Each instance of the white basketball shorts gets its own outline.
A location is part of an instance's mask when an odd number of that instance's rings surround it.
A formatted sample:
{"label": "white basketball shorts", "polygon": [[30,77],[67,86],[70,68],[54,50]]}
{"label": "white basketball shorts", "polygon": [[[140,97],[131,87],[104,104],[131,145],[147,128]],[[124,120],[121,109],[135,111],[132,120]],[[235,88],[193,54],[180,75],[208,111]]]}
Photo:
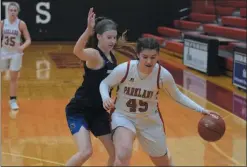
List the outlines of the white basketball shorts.
{"label": "white basketball shorts", "polygon": [[119,112],[118,113],[117,110],[112,114],[112,120],[111,124],[113,132],[117,127],[124,127],[134,132],[141,146],[146,153],[152,157],[158,157],[166,155],[168,150],[167,149],[165,132],[164,131],[164,126],[159,113],[160,112],[156,111],[152,114],[140,117],[131,117]]}
{"label": "white basketball shorts", "polygon": [[5,59],[0,58],[0,71],[10,70],[13,71],[19,71],[21,69],[22,65],[22,55],[20,54],[13,54],[11,58]]}

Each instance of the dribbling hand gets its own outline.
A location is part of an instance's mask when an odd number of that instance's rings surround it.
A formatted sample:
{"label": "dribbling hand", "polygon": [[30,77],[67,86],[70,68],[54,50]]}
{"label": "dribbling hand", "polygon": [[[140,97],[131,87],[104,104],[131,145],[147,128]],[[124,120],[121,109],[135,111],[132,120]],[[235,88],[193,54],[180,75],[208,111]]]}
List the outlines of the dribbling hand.
{"label": "dribbling hand", "polygon": [[220,115],[217,113],[213,111],[205,110],[203,112],[204,115],[209,115],[216,119],[219,119]]}
{"label": "dribbling hand", "polygon": [[114,109],[115,105],[114,104],[113,98],[112,100],[109,96],[109,98],[105,98],[103,101],[103,106],[105,110],[109,110]]}

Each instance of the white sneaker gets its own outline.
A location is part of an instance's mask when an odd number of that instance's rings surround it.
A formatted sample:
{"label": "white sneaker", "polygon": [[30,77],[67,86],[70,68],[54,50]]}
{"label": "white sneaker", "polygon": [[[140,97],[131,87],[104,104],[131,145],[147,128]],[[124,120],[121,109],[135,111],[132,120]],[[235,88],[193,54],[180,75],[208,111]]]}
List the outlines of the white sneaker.
{"label": "white sneaker", "polygon": [[15,119],[17,118],[17,115],[19,111],[17,110],[11,110],[9,113],[10,118]]}
{"label": "white sneaker", "polygon": [[11,110],[18,110],[19,108],[18,104],[17,103],[16,99],[11,99],[9,102]]}

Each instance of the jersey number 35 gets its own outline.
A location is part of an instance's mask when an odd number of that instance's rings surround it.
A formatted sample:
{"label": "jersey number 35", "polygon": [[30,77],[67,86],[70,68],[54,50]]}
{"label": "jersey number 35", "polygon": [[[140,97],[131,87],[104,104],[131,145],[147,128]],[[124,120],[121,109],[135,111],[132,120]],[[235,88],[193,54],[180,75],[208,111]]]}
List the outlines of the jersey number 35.
{"label": "jersey number 35", "polygon": [[9,46],[13,46],[11,47],[15,46],[15,37],[11,36],[12,37],[6,36],[5,39],[5,45]]}

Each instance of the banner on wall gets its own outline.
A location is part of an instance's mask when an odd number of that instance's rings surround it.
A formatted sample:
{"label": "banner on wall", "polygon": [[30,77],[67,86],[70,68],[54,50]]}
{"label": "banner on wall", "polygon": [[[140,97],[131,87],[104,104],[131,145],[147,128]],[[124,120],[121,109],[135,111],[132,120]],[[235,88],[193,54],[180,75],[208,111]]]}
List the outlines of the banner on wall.
{"label": "banner on wall", "polygon": [[245,90],[247,89],[247,64],[246,66],[247,60],[246,62],[247,58],[247,57],[245,53],[235,52],[234,53],[234,62],[233,79],[233,84],[236,86],[241,88]]}
{"label": "banner on wall", "polygon": [[192,68],[202,72],[207,73],[208,61],[208,44],[193,40],[189,39],[185,39],[184,44],[183,60],[184,64],[185,65]]}
{"label": "banner on wall", "polygon": [[183,60],[183,64],[186,66],[206,74],[206,75],[211,76],[217,76],[221,75],[222,72],[220,68],[220,60],[218,56],[218,52],[219,42],[217,39],[211,38],[205,35],[189,33],[184,33],[184,41]]}

